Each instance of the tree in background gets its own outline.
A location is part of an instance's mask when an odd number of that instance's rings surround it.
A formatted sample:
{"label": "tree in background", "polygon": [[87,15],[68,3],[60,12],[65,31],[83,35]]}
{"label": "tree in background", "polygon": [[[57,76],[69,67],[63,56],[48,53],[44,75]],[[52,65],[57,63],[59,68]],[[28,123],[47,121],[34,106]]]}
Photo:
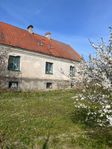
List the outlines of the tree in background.
{"label": "tree in background", "polygon": [[4,77],[5,75],[6,77],[6,75],[7,71],[6,73],[7,68],[6,70],[7,66],[8,52],[5,48],[1,47],[0,50],[0,87],[1,87]]}
{"label": "tree in background", "polygon": [[88,62],[82,61],[79,68],[80,68],[79,73],[81,77],[80,81],[83,83],[83,89],[75,98],[75,119],[73,120],[77,120],[91,126],[97,126],[95,125],[102,126],[107,126],[112,125],[112,30],[110,27],[110,36],[109,43],[110,44],[106,45],[102,38],[100,44],[95,44],[91,42],[92,47],[95,49],[96,53],[95,57],[91,56],[90,55],[89,60]]}
{"label": "tree in background", "polygon": [[[17,87],[16,82],[18,82],[22,81],[21,73],[20,71],[16,71],[18,70],[14,68],[18,67],[17,66],[14,60],[13,62],[11,61],[10,63],[9,54],[8,48],[7,50],[5,47],[0,47],[0,87],[1,89],[5,89],[9,87],[10,89],[18,90],[16,89],[18,89],[18,85]],[[10,87],[11,86],[7,83],[12,82],[13,82],[13,85]],[[9,64],[11,68],[10,70],[9,68]]]}

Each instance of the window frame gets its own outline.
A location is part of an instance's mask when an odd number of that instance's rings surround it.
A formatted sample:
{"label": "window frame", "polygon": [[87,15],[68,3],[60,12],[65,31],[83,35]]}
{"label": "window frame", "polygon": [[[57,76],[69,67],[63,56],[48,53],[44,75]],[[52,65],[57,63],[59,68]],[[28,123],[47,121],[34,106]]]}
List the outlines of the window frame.
{"label": "window frame", "polygon": [[[53,63],[51,62],[46,62],[45,67],[45,74],[49,74],[53,75]],[[52,66],[47,66],[50,65]],[[50,68],[49,69],[49,67],[50,67]],[[50,69],[52,70],[49,70]]]}
{"label": "window frame", "polygon": [[[20,71],[20,56],[9,55],[8,62],[8,70],[13,71]],[[13,66],[16,65],[18,66]],[[11,65],[12,63],[12,67]],[[14,68],[15,67],[17,68]]]}
{"label": "window frame", "polygon": [[70,77],[74,77],[75,75],[75,66],[72,66],[71,64],[70,69]]}

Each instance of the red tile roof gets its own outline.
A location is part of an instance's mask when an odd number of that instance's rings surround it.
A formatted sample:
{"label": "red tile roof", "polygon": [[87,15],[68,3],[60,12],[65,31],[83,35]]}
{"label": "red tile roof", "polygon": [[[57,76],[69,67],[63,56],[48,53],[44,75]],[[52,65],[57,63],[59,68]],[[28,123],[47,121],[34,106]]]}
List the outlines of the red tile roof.
{"label": "red tile roof", "polygon": [[61,58],[67,59],[75,61],[79,61],[81,60],[81,56],[72,48],[68,45],[64,43],[51,39],[50,40],[45,37],[34,33],[34,34],[29,33],[27,30],[24,30],[14,26],[1,22],[0,23],[0,44],[7,45],[15,47],[24,49],[29,51],[36,52],[52,56],[56,57]]}

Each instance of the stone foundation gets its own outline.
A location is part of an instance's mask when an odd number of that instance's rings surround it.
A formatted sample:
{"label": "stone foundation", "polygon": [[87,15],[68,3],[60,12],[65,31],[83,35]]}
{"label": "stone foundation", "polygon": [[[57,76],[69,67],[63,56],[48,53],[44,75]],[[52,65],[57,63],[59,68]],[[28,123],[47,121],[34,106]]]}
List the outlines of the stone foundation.
{"label": "stone foundation", "polygon": [[[68,80],[57,80],[41,79],[37,79],[21,78],[23,79],[17,78],[4,78],[3,80],[2,78],[1,84],[1,88],[6,89],[16,90],[27,91],[36,90],[34,91],[39,90],[50,90],[63,89],[67,89],[71,88],[71,82]],[[12,84],[12,88],[11,86]]]}

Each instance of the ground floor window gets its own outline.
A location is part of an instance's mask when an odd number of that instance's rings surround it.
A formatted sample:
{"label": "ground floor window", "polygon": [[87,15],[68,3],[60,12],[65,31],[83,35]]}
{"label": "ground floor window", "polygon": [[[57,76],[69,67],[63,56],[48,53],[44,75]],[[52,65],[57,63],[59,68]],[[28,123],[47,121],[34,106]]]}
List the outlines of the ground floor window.
{"label": "ground floor window", "polygon": [[18,82],[16,81],[9,81],[9,88],[12,89],[18,89]]}
{"label": "ground floor window", "polygon": [[74,86],[74,83],[72,81],[71,83],[71,88],[75,87]]}
{"label": "ground floor window", "polygon": [[47,82],[46,84],[46,88],[49,89],[53,88],[52,87],[52,83],[51,82]]}

